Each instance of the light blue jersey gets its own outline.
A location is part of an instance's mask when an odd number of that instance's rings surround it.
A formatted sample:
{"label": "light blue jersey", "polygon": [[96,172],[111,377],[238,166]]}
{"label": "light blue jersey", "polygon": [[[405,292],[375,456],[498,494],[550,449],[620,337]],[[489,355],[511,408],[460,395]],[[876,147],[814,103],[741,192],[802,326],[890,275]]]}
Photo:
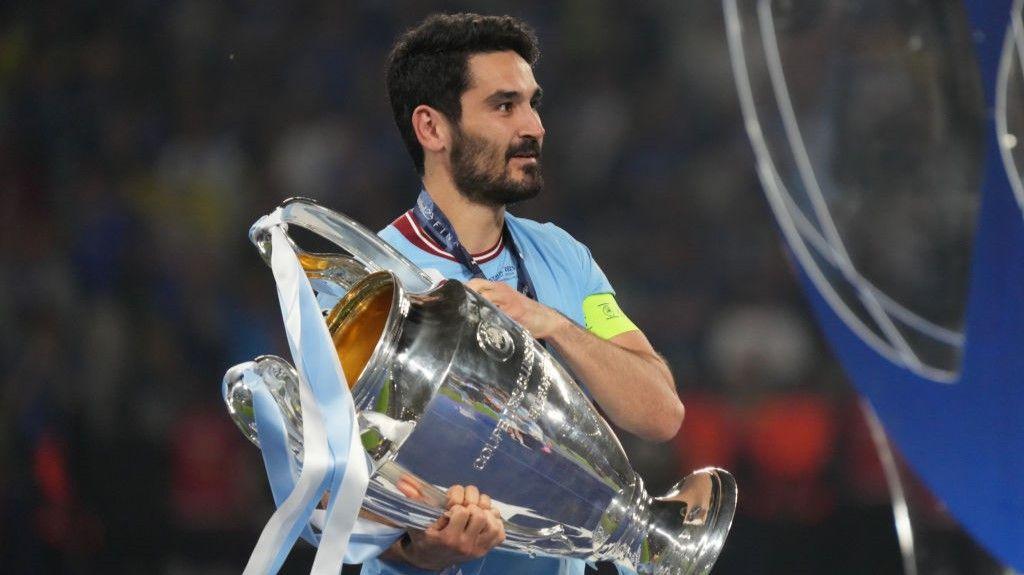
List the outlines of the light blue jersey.
{"label": "light blue jersey", "polygon": [[[522,256],[540,302],[559,311],[580,325],[584,325],[582,302],[589,295],[615,292],[604,274],[593,259],[589,249],[560,228],[550,223],[543,224],[506,214],[505,222]],[[378,234],[382,238],[423,269],[436,269],[443,277],[465,281],[473,278],[465,267],[433,241],[417,223],[411,212],[406,212]],[[500,238],[498,244],[479,254],[471,254],[487,278],[493,281],[503,281],[515,289],[517,280],[516,269],[511,250],[505,250]]]}
{"label": "light blue jersey", "polygon": [[[539,302],[557,310],[580,325],[584,326],[583,301],[589,295],[614,292],[605,275],[593,259],[589,250],[563,230],[551,223],[543,224],[506,214],[505,222],[517,247],[523,256]],[[443,277],[465,281],[473,278],[465,267],[433,241],[417,223],[411,212],[406,212],[378,234],[422,269],[436,269]],[[551,575],[582,575],[586,569],[582,560],[545,557],[531,558],[525,555],[496,549],[479,560],[451,567],[442,572],[449,575],[498,574]],[[511,250],[504,249],[501,240],[483,253],[471,254],[488,280],[502,281],[515,288],[517,284],[517,271]],[[430,573],[405,564],[394,564],[374,559],[363,563],[363,575],[416,575]]]}

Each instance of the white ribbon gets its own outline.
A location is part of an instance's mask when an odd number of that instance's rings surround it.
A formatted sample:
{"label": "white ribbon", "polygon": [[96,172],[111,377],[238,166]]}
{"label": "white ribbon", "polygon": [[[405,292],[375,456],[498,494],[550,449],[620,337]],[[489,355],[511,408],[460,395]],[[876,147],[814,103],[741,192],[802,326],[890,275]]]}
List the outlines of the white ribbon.
{"label": "white ribbon", "polygon": [[304,451],[302,471],[292,492],[268,521],[245,568],[244,575],[277,573],[325,491],[332,494],[326,513],[324,528],[311,573],[315,575],[336,575],[340,572],[347,547],[368,484],[368,470],[360,438],[354,405],[331,338],[309,282],[285,234],[278,210],[255,223],[249,234],[268,229],[271,236],[271,265],[275,279],[287,337],[299,378],[300,401],[303,415],[303,441]]}

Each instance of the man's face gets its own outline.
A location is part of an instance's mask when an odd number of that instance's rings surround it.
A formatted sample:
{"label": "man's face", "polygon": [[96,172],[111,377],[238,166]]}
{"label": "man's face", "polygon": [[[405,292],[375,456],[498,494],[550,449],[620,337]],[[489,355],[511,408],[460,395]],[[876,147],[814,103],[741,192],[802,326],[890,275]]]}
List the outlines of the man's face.
{"label": "man's face", "polygon": [[540,162],[544,131],[537,109],[541,93],[528,63],[513,51],[472,55],[468,61],[470,86],[461,96],[462,115],[453,135],[450,158],[452,176],[456,186],[463,195],[475,203],[500,206],[532,198],[544,188]]}

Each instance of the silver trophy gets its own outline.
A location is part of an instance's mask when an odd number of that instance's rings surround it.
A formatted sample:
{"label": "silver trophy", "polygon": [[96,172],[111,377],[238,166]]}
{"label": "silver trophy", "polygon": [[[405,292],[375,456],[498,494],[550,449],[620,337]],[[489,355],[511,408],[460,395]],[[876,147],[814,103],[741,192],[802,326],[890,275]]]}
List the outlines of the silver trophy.
{"label": "silver trophy", "polygon": [[[735,480],[725,469],[709,468],[692,473],[662,497],[650,498],[611,429],[567,371],[532,335],[485,299],[455,280],[433,284],[427,275],[362,225],[306,199],[291,199],[282,204],[282,221],[322,234],[354,256],[311,254],[293,245],[318,296],[355,403],[371,476],[363,507],[369,513],[403,527],[425,529],[443,513],[449,485],[474,485],[489,496],[505,521],[506,539],[502,547],[526,553],[625,563],[640,573],[703,574],[711,570],[731,526],[737,495]],[[258,444],[246,374],[262,378],[284,415],[292,454],[301,466],[302,442],[297,373],[286,361],[270,355],[231,368],[225,375],[225,399],[232,418],[249,439]],[[264,257],[269,258],[270,243],[258,225],[250,235]]]}

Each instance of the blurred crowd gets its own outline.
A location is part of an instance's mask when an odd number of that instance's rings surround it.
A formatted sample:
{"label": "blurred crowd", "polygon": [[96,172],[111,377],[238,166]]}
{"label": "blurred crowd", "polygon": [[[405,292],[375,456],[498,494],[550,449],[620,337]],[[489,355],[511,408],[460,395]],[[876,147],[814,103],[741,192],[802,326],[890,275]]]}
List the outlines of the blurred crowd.
{"label": "blurred crowd", "polygon": [[[857,401],[812,325],[757,180],[750,145],[743,133],[718,3],[567,0],[560,2],[331,2],[160,0],[88,2],[58,1],[0,3],[0,363],[0,570],[9,573],[238,573],[273,507],[258,452],[233,426],[221,402],[220,381],[226,367],[266,352],[287,356],[272,277],[245,236],[250,223],[288,196],[309,196],[378,230],[411,205],[419,185],[390,116],[383,87],[383,61],[395,35],[435,10],[466,10],[520,15],[537,28],[543,52],[535,74],[545,89],[545,194],[513,212],[560,225],[589,246],[617,290],[621,305],[671,363],[688,413],[682,431],[670,444],[648,445],[623,435],[628,453],[654,493],[660,492],[697,466],[718,465],[734,471],[741,485],[738,518],[716,573],[897,573],[899,566],[886,485]],[[301,543],[289,572],[308,570],[309,549]]]}

